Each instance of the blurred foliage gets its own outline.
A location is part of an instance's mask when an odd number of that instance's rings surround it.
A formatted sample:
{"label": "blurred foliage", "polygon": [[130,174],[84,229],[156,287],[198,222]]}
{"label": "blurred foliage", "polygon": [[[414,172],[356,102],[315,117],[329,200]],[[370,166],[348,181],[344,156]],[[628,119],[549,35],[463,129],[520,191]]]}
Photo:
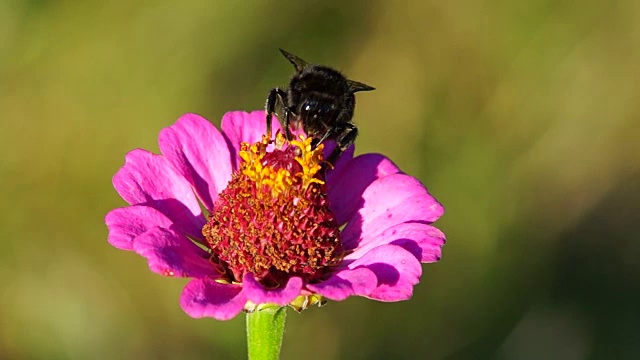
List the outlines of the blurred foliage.
{"label": "blurred foliage", "polygon": [[353,78],[375,86],[379,90],[359,95],[356,119],[361,132],[357,152],[381,152],[391,157],[408,173],[419,177],[448,209],[438,225],[449,237],[441,263],[427,266],[412,301],[389,305],[358,298],[289,316],[283,358],[352,359],[640,359],[640,245],[640,141],[640,1],[405,1],[309,2],[140,0],[131,2],[4,0],[0,2],[0,274],[0,359],[240,359],[245,358],[244,317],[227,322],[191,319],[180,310],[178,299],[184,280],[163,278],[148,271],[144,259],[108,246],[103,218],[108,209],[125,205],[112,188],[111,177],[123,163],[125,153],[136,147],[157,150],[157,133],[187,111],[200,113],[218,124],[224,111],[261,109],[268,89],[285,84],[292,70],[276,50],[280,46],[312,61],[337,67]]}

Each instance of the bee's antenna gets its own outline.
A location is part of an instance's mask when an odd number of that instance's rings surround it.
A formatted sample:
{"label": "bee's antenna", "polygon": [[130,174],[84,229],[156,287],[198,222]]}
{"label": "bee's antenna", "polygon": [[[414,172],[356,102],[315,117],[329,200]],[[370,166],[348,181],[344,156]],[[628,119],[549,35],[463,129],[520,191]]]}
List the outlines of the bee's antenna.
{"label": "bee's antenna", "polygon": [[295,68],[297,72],[301,72],[304,68],[308,66],[308,63],[304,60],[299,57],[288,52],[282,49],[279,49],[280,51]]}
{"label": "bee's antenna", "polygon": [[350,90],[353,93],[360,91],[370,91],[375,90],[375,88],[371,86],[367,85],[363,83],[351,80],[347,80]]}

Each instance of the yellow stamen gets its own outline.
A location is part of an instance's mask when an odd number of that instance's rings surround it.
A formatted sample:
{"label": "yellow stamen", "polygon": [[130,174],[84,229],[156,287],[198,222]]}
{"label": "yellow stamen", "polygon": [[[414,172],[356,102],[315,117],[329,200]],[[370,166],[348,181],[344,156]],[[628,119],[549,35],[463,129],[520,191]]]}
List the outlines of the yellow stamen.
{"label": "yellow stamen", "polygon": [[[300,135],[298,140],[292,140],[289,144],[298,148],[299,155],[294,158],[302,168],[302,172],[291,174],[287,169],[276,169],[270,166],[263,166],[262,161],[267,152],[266,151],[267,146],[271,141],[264,135],[261,141],[253,144],[243,143],[241,145],[240,156],[243,161],[241,168],[243,174],[260,186],[267,186],[271,191],[271,196],[276,197],[285,192],[296,183],[301,183],[304,189],[313,183],[323,184],[325,182],[315,177],[321,169],[321,164],[323,160],[322,151],[324,147],[322,144],[314,149],[311,148],[312,139]],[[277,149],[282,149],[286,143],[286,140],[282,134],[278,133],[274,142]]]}
{"label": "yellow stamen", "polygon": [[320,163],[322,162],[323,158],[322,152],[325,145],[321,144],[312,150],[311,147],[312,138],[306,138],[302,135],[299,135],[300,141],[292,140],[291,144],[299,148],[301,153],[301,156],[296,157],[296,161],[302,166],[303,172],[297,175],[301,177],[305,187],[312,183],[324,184],[325,183],[321,180],[314,177],[321,169]]}

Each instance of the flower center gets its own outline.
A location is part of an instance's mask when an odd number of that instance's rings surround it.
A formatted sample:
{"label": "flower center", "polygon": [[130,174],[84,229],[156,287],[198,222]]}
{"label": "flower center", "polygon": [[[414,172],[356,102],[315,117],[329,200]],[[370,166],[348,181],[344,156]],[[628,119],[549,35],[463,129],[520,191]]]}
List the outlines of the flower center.
{"label": "flower center", "polygon": [[328,206],[325,184],[321,175],[322,145],[312,150],[310,137],[287,143],[282,135],[278,134],[275,141],[275,149],[267,153],[268,138],[254,144],[242,143],[240,154],[242,162],[239,170],[234,173],[226,189],[222,191],[215,205],[215,210],[210,216],[202,231],[211,250],[212,258],[227,274],[229,282],[240,282],[244,273],[252,273],[263,285],[274,288],[285,284],[290,276],[300,276],[309,283],[321,279],[328,267],[336,264],[342,255],[342,248],[339,238],[339,228]]}

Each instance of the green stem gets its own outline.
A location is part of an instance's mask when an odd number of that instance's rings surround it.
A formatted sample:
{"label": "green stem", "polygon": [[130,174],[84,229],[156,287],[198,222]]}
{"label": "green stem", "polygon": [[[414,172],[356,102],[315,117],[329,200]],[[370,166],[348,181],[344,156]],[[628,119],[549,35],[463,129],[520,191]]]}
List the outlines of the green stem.
{"label": "green stem", "polygon": [[247,315],[246,321],[247,331],[248,355],[249,360],[278,360],[283,336],[286,317],[286,307],[270,306],[266,306]]}

